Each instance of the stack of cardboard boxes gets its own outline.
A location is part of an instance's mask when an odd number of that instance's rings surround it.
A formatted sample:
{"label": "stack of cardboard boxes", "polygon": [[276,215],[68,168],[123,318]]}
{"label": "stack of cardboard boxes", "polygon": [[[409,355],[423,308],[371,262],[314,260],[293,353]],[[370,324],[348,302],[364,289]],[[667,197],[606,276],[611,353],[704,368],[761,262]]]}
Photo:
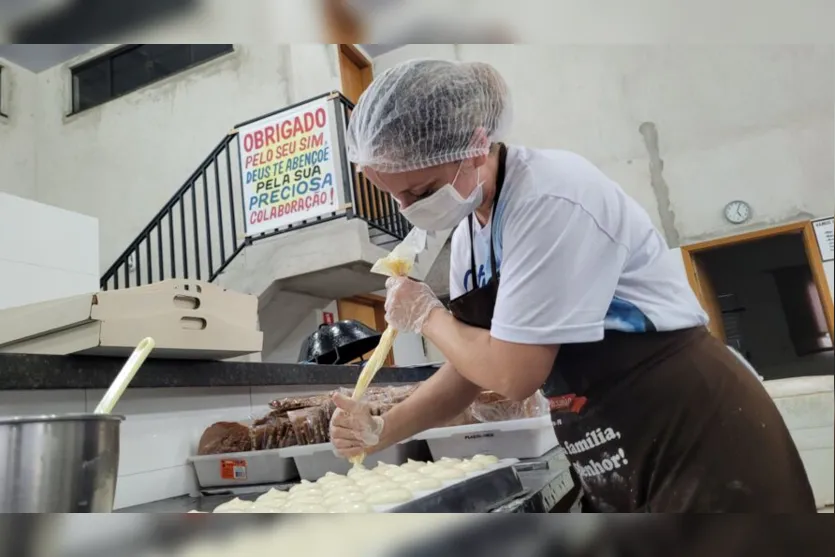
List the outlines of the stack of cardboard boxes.
{"label": "stack of cardboard boxes", "polygon": [[143,338],[152,337],[157,345],[152,357],[203,359],[225,359],[261,352],[264,337],[258,326],[258,297],[229,291],[209,283],[189,280],[173,279],[146,286],[88,294],[8,309],[0,312],[0,353],[109,355],[128,355]]}

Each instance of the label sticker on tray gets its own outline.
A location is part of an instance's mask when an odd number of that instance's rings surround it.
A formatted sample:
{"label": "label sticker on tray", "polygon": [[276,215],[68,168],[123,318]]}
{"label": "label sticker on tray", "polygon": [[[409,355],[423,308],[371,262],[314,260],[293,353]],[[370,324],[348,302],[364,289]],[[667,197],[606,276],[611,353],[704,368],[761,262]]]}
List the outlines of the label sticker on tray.
{"label": "label sticker on tray", "polygon": [[247,479],[247,460],[221,460],[220,465],[220,471],[221,479],[225,480],[244,481]]}

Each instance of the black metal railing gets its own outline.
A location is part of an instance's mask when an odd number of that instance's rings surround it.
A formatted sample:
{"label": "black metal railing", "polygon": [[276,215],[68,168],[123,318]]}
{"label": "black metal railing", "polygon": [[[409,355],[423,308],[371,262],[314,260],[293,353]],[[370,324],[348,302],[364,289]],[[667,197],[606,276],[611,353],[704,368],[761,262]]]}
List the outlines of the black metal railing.
{"label": "black metal railing", "polygon": [[186,181],[101,277],[100,286],[104,290],[139,286],[171,278],[181,278],[214,281],[246,246],[262,239],[340,218],[359,218],[367,222],[372,240],[381,245],[397,242],[405,237],[411,226],[400,213],[396,201],[387,193],[379,191],[344,155],[344,134],[353,104],[339,93],[327,93],[240,124],[237,127],[295,108],[312,101],[328,97],[335,103],[342,178],[345,196],[352,203],[345,209],[249,237],[244,236],[244,204],[237,136],[235,131],[223,138]]}

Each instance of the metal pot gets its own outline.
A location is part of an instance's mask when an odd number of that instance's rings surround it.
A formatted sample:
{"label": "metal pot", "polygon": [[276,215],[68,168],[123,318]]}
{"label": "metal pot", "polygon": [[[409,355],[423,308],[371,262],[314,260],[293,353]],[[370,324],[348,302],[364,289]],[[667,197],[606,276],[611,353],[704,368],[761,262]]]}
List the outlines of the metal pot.
{"label": "metal pot", "polygon": [[24,417],[0,418],[0,513],[36,512],[41,513],[70,513],[111,512],[113,508],[119,461],[120,426],[125,417],[116,415],[73,414]]}

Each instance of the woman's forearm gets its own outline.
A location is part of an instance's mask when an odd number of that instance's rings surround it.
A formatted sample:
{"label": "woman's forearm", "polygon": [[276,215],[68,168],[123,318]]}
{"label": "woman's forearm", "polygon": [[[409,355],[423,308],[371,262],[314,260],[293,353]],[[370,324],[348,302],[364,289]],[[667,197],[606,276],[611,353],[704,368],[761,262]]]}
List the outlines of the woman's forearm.
{"label": "woman's forearm", "polygon": [[384,424],[380,442],[373,450],[378,451],[388,447],[427,429],[443,425],[456,417],[470,405],[482,389],[458,374],[451,364],[445,363],[437,372],[404,401],[395,406],[383,416]]}

